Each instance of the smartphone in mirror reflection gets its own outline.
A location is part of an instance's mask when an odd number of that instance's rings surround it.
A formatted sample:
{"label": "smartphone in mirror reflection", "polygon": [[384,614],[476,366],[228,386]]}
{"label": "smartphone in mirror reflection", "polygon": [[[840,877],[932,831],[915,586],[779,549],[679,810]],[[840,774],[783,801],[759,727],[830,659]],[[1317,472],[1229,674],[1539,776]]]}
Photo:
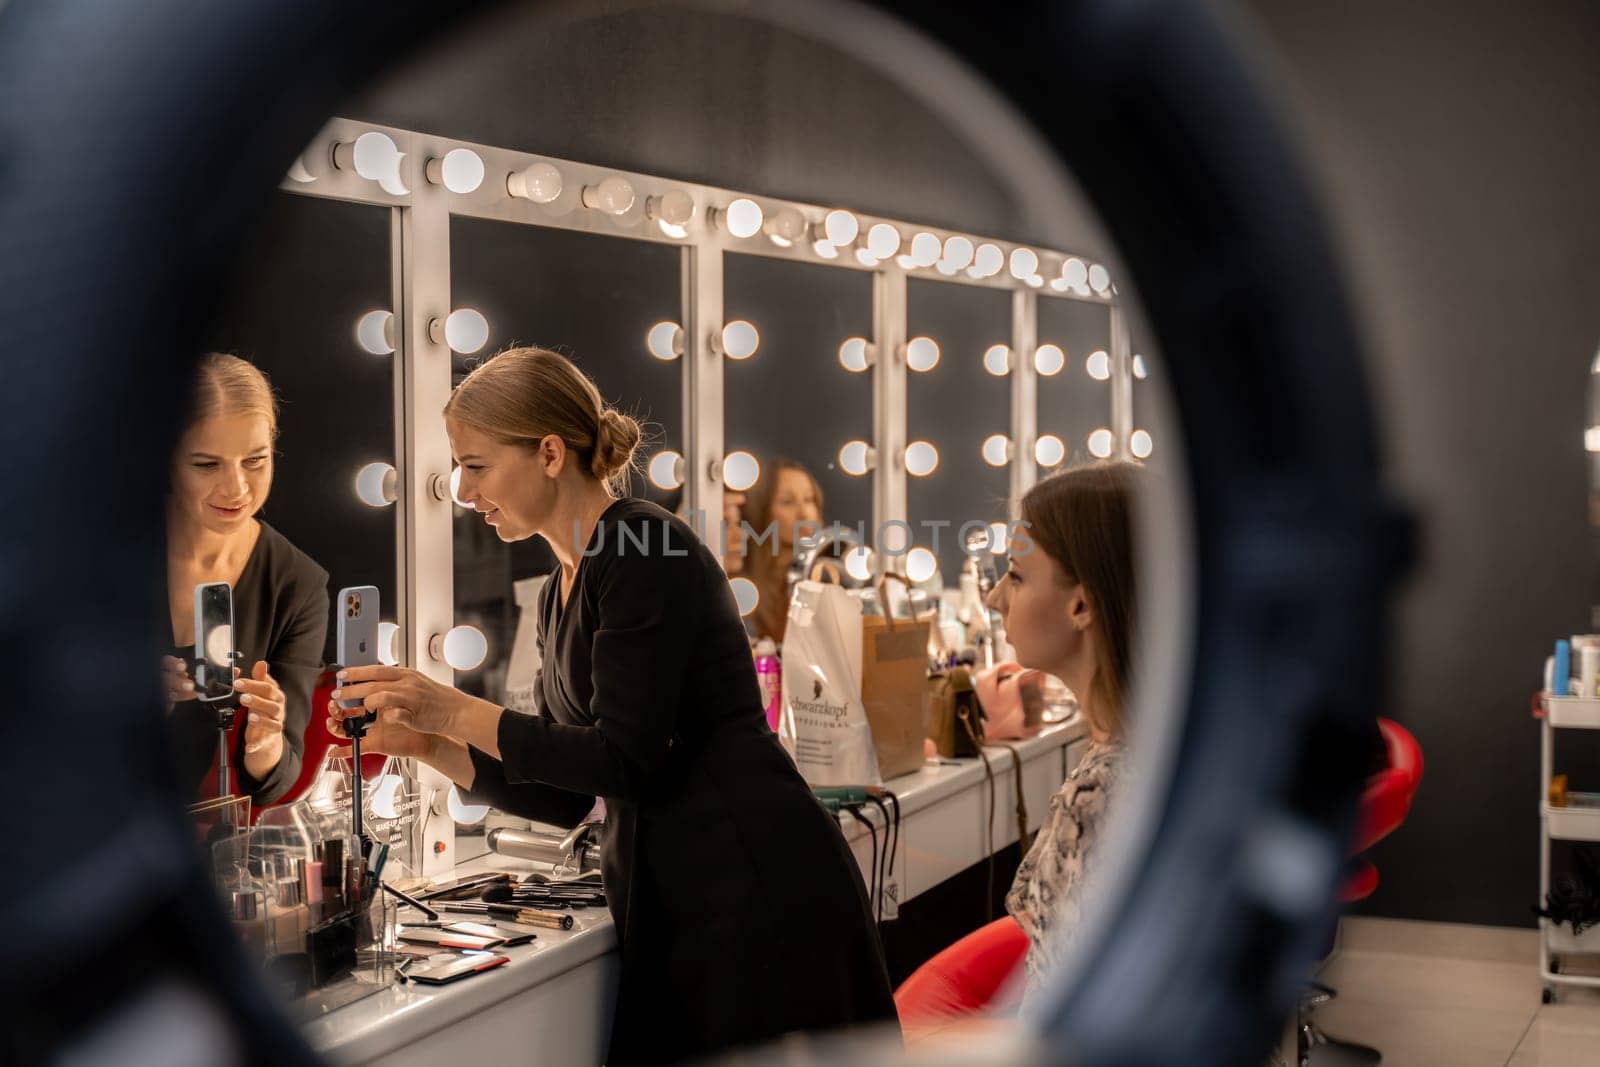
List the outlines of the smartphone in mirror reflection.
{"label": "smartphone in mirror reflection", "polygon": [[[341,588],[336,603],[337,627],[337,661],[342,668],[378,664],[379,590],[374,586]],[[361,707],[361,701],[340,700],[339,706],[348,710]]]}
{"label": "smartphone in mirror reflection", "polygon": [[231,587],[225,581],[195,585],[194,592],[195,627],[194,678],[198,700],[215,703],[228,698],[233,692],[234,641]]}

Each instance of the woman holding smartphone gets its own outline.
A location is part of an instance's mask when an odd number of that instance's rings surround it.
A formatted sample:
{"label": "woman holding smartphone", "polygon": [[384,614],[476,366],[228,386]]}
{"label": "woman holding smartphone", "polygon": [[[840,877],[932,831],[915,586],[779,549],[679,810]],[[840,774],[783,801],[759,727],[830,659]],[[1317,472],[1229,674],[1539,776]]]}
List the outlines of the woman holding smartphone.
{"label": "woman holding smartphone", "polygon": [[[731,589],[718,560],[683,522],[647,501],[617,497],[641,435],[635,420],[606,407],[591,381],[559,353],[522,347],[503,352],[471,373],[445,407],[446,426],[461,474],[459,493],[506,542],[543,535],[559,562],[540,604],[540,715],[519,715],[403,668],[370,667],[342,670],[335,698],[358,699],[378,714],[367,747],[424,759],[481,802],[545,822],[575,824],[602,795],[608,810],[602,849],[604,884],[620,942],[622,971],[608,1064],[665,1063],[800,1032],[896,1018],[891,989],[859,871],[834,821],[824,812],[765,723],[748,643]],[[330,703],[330,730],[337,732],[343,713]]]}
{"label": "woman holding smartphone", "polygon": [[232,645],[238,656],[233,685],[240,714],[230,739],[231,791],[262,805],[281,798],[299,776],[312,690],[322,662],[329,607],[326,572],[257,515],[271,493],[277,404],[266,375],[248,362],[233,355],[210,354],[201,358],[189,420],[174,455],[167,511],[167,580],[173,649],[162,665],[179,788],[191,799],[215,767],[218,750],[217,704],[198,700],[190,668],[195,642],[194,586],[221,581],[233,589]]}

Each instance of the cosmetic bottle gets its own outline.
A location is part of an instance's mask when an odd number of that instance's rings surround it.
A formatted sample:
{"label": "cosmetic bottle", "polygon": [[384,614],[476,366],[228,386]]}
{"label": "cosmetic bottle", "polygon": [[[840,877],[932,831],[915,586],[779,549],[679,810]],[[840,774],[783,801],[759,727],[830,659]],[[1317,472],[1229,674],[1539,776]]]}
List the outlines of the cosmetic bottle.
{"label": "cosmetic bottle", "polygon": [[761,699],[769,728],[777,731],[781,710],[782,691],[781,678],[781,665],[775,644],[771,638],[763,637],[757,644],[755,651],[755,668]]}
{"label": "cosmetic bottle", "polygon": [[230,916],[236,932],[251,958],[258,961],[263,960],[270,954],[270,937],[264,914],[262,893],[247,883],[235,887],[230,894]]}

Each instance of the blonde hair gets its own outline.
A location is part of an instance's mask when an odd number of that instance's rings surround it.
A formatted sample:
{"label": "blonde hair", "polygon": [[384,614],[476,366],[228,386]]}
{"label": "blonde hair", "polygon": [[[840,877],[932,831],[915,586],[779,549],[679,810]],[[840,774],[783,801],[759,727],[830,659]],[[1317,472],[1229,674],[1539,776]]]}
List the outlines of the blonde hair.
{"label": "blonde hair", "polygon": [[201,357],[191,399],[191,423],[221,415],[257,415],[266,418],[271,438],[277,438],[278,401],[266,375],[251,363],[237,356],[223,353],[209,353]]}
{"label": "blonde hair", "polygon": [[477,367],[455,390],[444,409],[444,415],[483,432],[502,443],[536,448],[540,439],[553,434],[576,456],[583,470],[617,494],[625,493],[642,432],[635,419],[608,406],[591,380],[561,353],[538,347],[521,347],[504,350]]}

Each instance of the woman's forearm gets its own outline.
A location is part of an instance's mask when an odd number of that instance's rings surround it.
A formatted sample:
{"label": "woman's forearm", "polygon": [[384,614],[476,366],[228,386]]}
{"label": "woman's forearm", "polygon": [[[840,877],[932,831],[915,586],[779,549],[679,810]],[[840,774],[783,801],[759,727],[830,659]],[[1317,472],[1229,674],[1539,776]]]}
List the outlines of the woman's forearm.
{"label": "woman's forearm", "polygon": [[461,694],[462,700],[451,712],[448,722],[440,733],[464,743],[495,759],[500,759],[498,733],[500,720],[504,711],[502,707],[477,697]]}
{"label": "woman's forearm", "polygon": [[428,751],[421,757],[422,761],[452,780],[463,792],[472,788],[475,778],[475,770],[465,742],[442,736],[433,736]]}

